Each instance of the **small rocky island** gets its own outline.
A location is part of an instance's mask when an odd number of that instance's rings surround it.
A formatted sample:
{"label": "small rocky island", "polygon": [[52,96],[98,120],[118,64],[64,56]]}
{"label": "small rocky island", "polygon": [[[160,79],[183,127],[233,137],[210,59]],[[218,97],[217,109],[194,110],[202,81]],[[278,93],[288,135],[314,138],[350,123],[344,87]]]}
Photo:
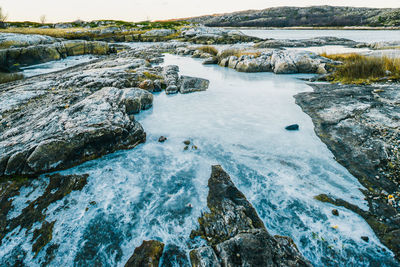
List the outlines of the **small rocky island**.
{"label": "small rocky island", "polygon": [[[16,246],[1,263],[7,266],[30,266],[24,259],[30,252],[33,260],[44,252],[41,265],[49,265],[56,258],[59,244],[52,244],[54,226],[58,221],[47,218],[46,213],[57,202],[67,202],[70,195],[84,191],[89,182],[89,174],[63,174],[57,173],[121,150],[135,149],[147,141],[146,130],[137,119],[139,113],[152,108],[158,94],[175,95],[207,91],[211,82],[201,77],[182,75],[178,65],[163,65],[165,53],[194,58],[205,64],[246,73],[269,72],[277,74],[316,74],[305,80],[313,90],[295,95],[296,104],[311,117],[317,135],[333,154],[337,162],[343,166],[360,182],[369,209],[365,210],[349,202],[328,194],[317,195],[314,200],[345,208],[361,216],[370,226],[382,244],[392,251],[398,261],[400,256],[400,200],[399,117],[400,67],[387,58],[392,67],[372,77],[358,77],[352,81],[341,76],[347,66],[356,68],[358,61],[369,62],[372,57],[362,53],[350,56],[336,56],[314,53],[301,48],[328,46],[341,46],[352,49],[367,48],[371,53],[391,50],[400,45],[395,42],[364,43],[338,37],[321,37],[301,40],[261,38],[246,35],[235,29],[212,28],[185,22],[160,22],[137,24],[125,24],[110,21],[78,22],[79,30],[74,24],[60,23],[45,28],[19,24],[11,25],[0,34],[0,246],[13,238],[13,234],[23,231],[31,243],[28,247]],[[145,240],[136,248],[128,246],[131,256],[127,262],[118,261],[126,266],[172,266],[176,263],[185,266],[313,266],[311,262],[304,257],[290,237],[270,234],[255,208],[219,165],[214,165],[208,183],[207,208],[198,219],[198,228],[192,230],[185,252],[173,244],[164,244],[165,240]],[[24,77],[24,69],[39,64],[62,60],[78,56],[89,56],[91,60],[56,71],[32,77]],[[45,181],[42,192],[19,199],[27,188],[38,187],[35,181]],[[210,24],[221,24],[221,16],[200,18]],[[188,140],[184,150],[200,150]],[[169,138],[162,136],[158,139],[160,146],[169,142]],[[286,130],[299,131],[299,124],[294,124]],[[15,216],[16,205],[22,206],[21,212]],[[377,17],[381,11],[372,10]],[[337,210],[332,210],[335,217],[339,214]],[[89,206],[97,205],[92,201]]]}

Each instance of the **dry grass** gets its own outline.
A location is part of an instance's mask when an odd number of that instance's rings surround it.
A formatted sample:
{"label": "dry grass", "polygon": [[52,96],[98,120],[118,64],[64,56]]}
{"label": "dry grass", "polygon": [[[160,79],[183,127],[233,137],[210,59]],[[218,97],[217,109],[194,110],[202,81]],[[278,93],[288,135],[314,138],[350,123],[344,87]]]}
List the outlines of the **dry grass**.
{"label": "dry grass", "polygon": [[212,54],[210,55],[216,56],[218,54],[218,50],[215,47],[211,46],[202,46],[197,49],[198,50],[199,50],[205,53]]}
{"label": "dry grass", "polygon": [[336,82],[362,84],[367,84],[383,80],[400,80],[400,58],[376,57],[368,57],[353,53],[350,54],[338,54],[332,55],[320,54],[323,56],[335,60],[343,62],[342,65],[337,66],[332,76],[332,80]]}
{"label": "dry grass", "polygon": [[235,56],[239,58],[239,57],[244,56],[250,56],[259,57],[261,54],[261,52],[255,51],[249,51],[237,49],[225,49],[227,50],[223,50],[220,54],[219,52],[218,56],[220,60],[231,56]]}

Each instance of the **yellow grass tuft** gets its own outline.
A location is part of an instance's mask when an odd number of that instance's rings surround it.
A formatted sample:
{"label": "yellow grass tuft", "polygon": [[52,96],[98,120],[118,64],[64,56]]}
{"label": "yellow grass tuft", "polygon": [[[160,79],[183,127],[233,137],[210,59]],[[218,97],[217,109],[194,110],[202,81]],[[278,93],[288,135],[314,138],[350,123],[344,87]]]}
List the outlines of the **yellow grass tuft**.
{"label": "yellow grass tuft", "polygon": [[320,55],[344,63],[341,65],[337,66],[332,76],[332,80],[335,82],[363,84],[362,83],[368,84],[382,80],[400,80],[400,58],[378,57],[370,57],[352,53],[347,54],[336,54],[332,55],[322,54]]}

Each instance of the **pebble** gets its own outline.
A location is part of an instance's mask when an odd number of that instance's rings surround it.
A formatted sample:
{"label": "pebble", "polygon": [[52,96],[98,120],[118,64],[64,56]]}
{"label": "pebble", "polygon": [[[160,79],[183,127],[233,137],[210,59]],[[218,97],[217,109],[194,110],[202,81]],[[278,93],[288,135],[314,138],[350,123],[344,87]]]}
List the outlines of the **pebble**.
{"label": "pebble", "polygon": [[188,144],[189,146],[191,142],[189,140],[185,140],[183,143],[188,146]]}
{"label": "pebble", "polygon": [[332,212],[333,215],[335,216],[339,216],[339,213],[337,209],[333,209]]}

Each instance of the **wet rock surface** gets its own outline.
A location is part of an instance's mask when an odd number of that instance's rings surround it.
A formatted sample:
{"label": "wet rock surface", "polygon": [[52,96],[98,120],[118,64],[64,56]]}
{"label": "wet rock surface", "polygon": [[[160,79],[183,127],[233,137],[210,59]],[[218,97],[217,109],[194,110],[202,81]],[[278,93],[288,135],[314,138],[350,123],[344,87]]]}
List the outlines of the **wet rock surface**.
{"label": "wet rock surface", "polygon": [[[27,238],[32,232],[32,252],[36,255],[51,242],[53,228],[56,221],[48,222],[46,219],[46,212],[48,207],[52,204],[63,199],[73,191],[80,191],[87,183],[88,175],[74,175],[64,176],[57,174],[39,178],[42,182],[47,184],[43,193],[28,203],[26,207],[21,210],[20,213],[12,215],[11,213],[14,208],[14,198],[20,194],[21,188],[32,186],[32,180],[24,179],[21,178],[17,180],[0,182],[0,245],[7,234],[16,230],[21,231],[25,230]],[[51,257],[52,251],[56,244],[47,247],[48,256]],[[8,259],[0,259],[0,264],[8,264]]]}
{"label": "wet rock surface", "polygon": [[365,212],[353,205],[342,200],[338,200],[331,196],[320,195],[317,199],[337,205],[346,207],[362,216],[369,224],[383,243],[393,251],[398,259],[400,254],[400,211],[398,203],[400,199],[399,130],[400,126],[399,121],[400,116],[399,99],[400,86],[396,84],[376,85],[366,86],[330,84],[311,84],[315,92],[301,93],[295,96],[296,102],[305,112],[311,116],[315,126],[315,132],[334,154],[337,161],[349,170],[367,190],[363,190],[369,205],[369,211]]}
{"label": "wet rock surface", "polygon": [[125,267],[158,267],[160,259],[163,253],[164,248],[164,244],[159,241],[151,240],[149,241],[143,241],[142,245],[136,248],[132,256],[125,265]]}
{"label": "wet rock surface", "polygon": [[301,256],[292,240],[288,237],[273,236],[269,234],[254,208],[247,200],[245,196],[235,187],[228,174],[223,170],[221,166],[213,166],[211,176],[208,183],[209,191],[207,202],[210,213],[204,213],[199,220],[200,228],[192,233],[191,237],[200,236],[206,240],[209,245],[190,251],[190,257],[192,266],[311,266],[311,264]]}

